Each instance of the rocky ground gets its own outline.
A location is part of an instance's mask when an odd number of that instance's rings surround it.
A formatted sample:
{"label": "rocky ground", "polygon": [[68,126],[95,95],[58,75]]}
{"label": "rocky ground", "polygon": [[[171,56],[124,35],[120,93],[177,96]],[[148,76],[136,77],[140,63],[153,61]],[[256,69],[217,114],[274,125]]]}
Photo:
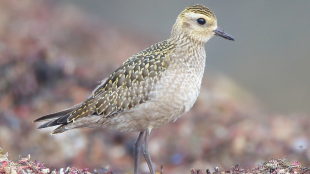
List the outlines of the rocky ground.
{"label": "rocky ground", "polygon": [[[26,158],[21,157],[15,162],[8,159],[8,153],[4,154],[0,154],[0,173],[11,174],[15,174],[20,173],[24,174],[28,173],[51,174],[109,174],[113,174],[113,171],[105,168],[95,169],[91,172],[88,168],[80,169],[73,167],[60,168],[59,170],[45,167],[43,163],[31,160],[30,155]],[[204,170],[198,169],[193,169],[189,172],[185,172],[183,173],[198,174],[247,174],[251,174],[255,173],[256,174],[277,173],[282,174],[282,173],[289,174],[293,174],[297,173],[302,174],[306,174],[310,173],[310,168],[301,166],[297,161],[291,164],[285,159],[273,159],[263,163],[252,169],[243,169],[237,164],[233,166],[228,170],[221,171],[218,167],[214,167],[214,173],[209,169]],[[156,172],[156,174],[162,174],[170,172],[164,172],[162,165],[160,172]]]}

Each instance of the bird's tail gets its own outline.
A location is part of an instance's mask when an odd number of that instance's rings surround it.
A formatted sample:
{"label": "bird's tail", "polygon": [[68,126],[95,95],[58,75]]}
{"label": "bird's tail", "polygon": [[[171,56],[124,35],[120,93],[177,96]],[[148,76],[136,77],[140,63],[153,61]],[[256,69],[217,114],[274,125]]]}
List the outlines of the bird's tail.
{"label": "bird's tail", "polygon": [[65,127],[66,125],[66,123],[62,122],[59,121],[62,120],[67,120],[68,118],[71,114],[74,111],[82,105],[82,103],[77,104],[67,109],[63,110],[59,112],[54,113],[43,116],[33,121],[34,122],[47,121],[49,121],[39,126],[38,129],[40,129],[54,126],[59,125],[60,125],[59,127],[54,130],[51,134],[54,134],[61,133],[67,130]]}

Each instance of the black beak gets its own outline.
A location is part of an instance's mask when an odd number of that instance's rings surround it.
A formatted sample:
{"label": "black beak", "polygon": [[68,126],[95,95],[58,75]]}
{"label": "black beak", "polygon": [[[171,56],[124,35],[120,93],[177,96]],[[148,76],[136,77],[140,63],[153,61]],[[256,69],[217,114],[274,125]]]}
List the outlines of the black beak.
{"label": "black beak", "polygon": [[215,30],[212,31],[214,32],[216,36],[220,36],[226,39],[234,41],[235,39],[229,34],[225,32],[224,31],[224,30],[219,27]]}

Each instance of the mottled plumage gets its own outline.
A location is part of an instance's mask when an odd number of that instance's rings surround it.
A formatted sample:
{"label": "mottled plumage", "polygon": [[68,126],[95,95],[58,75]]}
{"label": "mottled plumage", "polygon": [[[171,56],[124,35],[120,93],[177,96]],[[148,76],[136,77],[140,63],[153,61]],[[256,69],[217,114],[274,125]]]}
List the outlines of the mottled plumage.
{"label": "mottled plumage", "polygon": [[[140,134],[135,146],[135,174],[138,173],[138,167],[139,155],[142,150],[151,172],[153,174],[154,170],[149,155],[147,145],[148,137],[151,130],[171,121],[174,121],[188,111],[194,104],[198,96],[204,71],[206,54],[205,53],[204,45],[212,36],[217,35],[230,40],[234,40],[231,36],[227,34],[217,26],[217,20],[213,12],[205,6],[196,4],[188,7],[179,15],[173,27],[170,38],[164,41],[155,44],[129,58],[93,91],[91,96],[85,101],[66,110],[39,118],[35,121],[53,119],[38,128],[58,126],[51,134],[61,133],[74,128],[91,127],[107,127],[122,131],[139,131]],[[145,138],[143,144],[141,139],[145,133]]]}
{"label": "mottled plumage", "polygon": [[184,11],[185,12],[192,12],[198,14],[202,14],[209,17],[209,18],[216,19],[216,17],[214,13],[207,7],[203,5],[199,4],[195,4],[187,7],[186,8]]}

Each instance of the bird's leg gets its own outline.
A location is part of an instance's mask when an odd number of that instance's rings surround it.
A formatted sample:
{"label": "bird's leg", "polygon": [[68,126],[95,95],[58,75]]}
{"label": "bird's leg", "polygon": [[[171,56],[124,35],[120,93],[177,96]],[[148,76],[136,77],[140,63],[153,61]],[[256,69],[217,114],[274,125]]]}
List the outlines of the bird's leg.
{"label": "bird's leg", "polygon": [[139,159],[142,145],[141,141],[143,136],[145,132],[145,131],[141,132],[140,133],[137,140],[134,145],[134,158],[135,162],[134,167],[134,174],[138,174],[139,168]]}
{"label": "bird's leg", "polygon": [[146,132],[144,139],[144,141],[142,147],[142,151],[144,156],[149,168],[151,174],[155,174],[155,171],[151,160],[149,151],[148,146],[148,141],[151,130],[152,129],[148,129]]}

